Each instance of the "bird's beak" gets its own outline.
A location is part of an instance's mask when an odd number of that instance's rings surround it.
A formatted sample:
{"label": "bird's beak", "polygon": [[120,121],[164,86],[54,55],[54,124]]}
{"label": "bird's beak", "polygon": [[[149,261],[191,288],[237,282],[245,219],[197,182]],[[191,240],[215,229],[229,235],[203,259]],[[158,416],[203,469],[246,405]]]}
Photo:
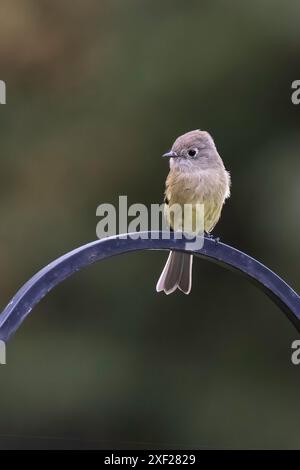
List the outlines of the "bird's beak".
{"label": "bird's beak", "polygon": [[177,156],[179,155],[175,152],[171,150],[170,151],[162,155],[162,157],[173,158],[179,157]]}

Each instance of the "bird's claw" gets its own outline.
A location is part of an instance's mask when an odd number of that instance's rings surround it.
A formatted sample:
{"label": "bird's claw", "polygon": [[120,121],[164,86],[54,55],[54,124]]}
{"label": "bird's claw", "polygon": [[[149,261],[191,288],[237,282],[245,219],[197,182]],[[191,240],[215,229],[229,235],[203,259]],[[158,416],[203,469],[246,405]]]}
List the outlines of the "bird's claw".
{"label": "bird's claw", "polygon": [[214,238],[212,234],[207,232],[205,232],[205,235],[206,237],[212,239],[210,238]]}
{"label": "bird's claw", "polygon": [[208,238],[213,240],[217,245],[220,241],[220,237],[214,237],[214,235],[210,233],[205,232],[205,236]]}

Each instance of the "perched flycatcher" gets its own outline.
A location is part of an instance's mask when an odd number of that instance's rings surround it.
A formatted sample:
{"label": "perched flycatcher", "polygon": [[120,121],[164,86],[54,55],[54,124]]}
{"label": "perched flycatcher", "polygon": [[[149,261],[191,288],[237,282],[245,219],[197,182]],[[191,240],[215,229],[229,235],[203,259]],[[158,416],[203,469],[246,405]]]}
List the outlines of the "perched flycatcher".
{"label": "perched flycatcher", "polygon": [[[170,227],[177,230],[186,226],[185,221],[176,219],[176,211],[172,211],[172,205],[178,205],[183,208],[185,204],[190,204],[193,211],[202,204],[204,208],[204,230],[208,235],[218,222],[225,199],[230,196],[230,175],[226,170],[212,138],[208,132],[199,130],[194,130],[177,138],[173,145],[171,150],[162,156],[169,158],[170,166],[170,171],[166,180],[165,201],[164,211],[166,220]],[[190,294],[192,283],[192,267],[193,255],[179,252],[171,251],[156,287],[157,292],[163,291],[167,294],[171,294],[178,288],[186,294]],[[182,217],[185,212],[182,210],[177,214],[177,218]]]}

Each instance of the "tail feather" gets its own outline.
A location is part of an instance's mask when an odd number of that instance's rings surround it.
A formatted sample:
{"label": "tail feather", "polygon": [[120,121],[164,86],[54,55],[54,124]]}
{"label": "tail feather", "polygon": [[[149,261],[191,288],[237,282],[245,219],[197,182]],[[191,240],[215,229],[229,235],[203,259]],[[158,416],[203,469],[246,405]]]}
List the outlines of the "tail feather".
{"label": "tail feather", "polygon": [[191,290],[192,286],[192,271],[193,259],[193,255],[191,255],[183,254],[182,272],[181,275],[178,285],[179,289],[186,294],[189,294]]}
{"label": "tail feather", "polygon": [[192,283],[192,266],[193,256],[185,253],[171,251],[168,257],[167,261],[156,286],[157,292],[164,291],[167,295],[172,293],[178,288],[186,294],[190,294]]}

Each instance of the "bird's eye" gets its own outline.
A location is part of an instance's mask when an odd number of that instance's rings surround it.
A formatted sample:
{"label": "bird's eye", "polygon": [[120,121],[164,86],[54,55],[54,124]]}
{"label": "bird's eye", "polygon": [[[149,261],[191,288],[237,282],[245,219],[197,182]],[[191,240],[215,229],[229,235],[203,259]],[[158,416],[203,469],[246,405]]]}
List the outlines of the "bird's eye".
{"label": "bird's eye", "polygon": [[195,157],[198,152],[198,150],[196,149],[191,149],[188,151],[188,155],[191,157]]}

